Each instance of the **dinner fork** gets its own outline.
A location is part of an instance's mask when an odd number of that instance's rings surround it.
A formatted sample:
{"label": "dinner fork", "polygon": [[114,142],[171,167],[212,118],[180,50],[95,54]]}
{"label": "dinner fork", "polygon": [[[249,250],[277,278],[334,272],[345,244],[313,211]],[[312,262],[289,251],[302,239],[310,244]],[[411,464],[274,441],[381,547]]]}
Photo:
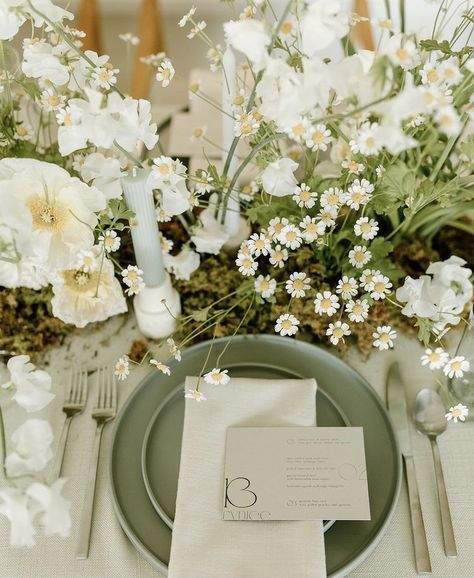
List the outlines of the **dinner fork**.
{"label": "dinner fork", "polygon": [[79,539],[76,554],[76,559],[88,559],[94,500],[99,455],[103,429],[106,423],[115,417],[117,405],[117,394],[116,381],[111,368],[107,367],[103,367],[98,369],[97,373],[98,377],[98,389],[97,404],[92,413],[92,417],[97,423],[94,444],[94,448],[91,457],[85,498],[79,530]]}
{"label": "dinner fork", "polygon": [[82,412],[85,408],[87,397],[87,370],[80,370],[75,368],[71,370],[70,375],[68,392],[64,402],[62,410],[66,415],[58,445],[58,448],[53,473],[53,479],[59,478],[62,472],[65,450],[69,434],[70,427],[73,417]]}

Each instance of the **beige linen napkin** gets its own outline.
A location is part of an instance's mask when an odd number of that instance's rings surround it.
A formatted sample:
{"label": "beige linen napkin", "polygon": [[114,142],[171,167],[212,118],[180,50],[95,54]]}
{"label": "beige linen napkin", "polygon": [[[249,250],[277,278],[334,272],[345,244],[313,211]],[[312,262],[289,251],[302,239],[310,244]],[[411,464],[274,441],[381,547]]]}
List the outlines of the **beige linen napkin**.
{"label": "beige linen napkin", "polygon": [[[315,379],[298,380],[235,379],[222,386],[208,385],[201,380],[200,389],[208,400],[198,403],[192,399],[186,399],[183,436],[176,508],[168,577],[174,578],[321,578],[326,576],[322,521],[222,521],[224,464],[226,431],[228,427],[297,426],[315,426]],[[186,389],[195,387],[196,379],[187,377]]]}

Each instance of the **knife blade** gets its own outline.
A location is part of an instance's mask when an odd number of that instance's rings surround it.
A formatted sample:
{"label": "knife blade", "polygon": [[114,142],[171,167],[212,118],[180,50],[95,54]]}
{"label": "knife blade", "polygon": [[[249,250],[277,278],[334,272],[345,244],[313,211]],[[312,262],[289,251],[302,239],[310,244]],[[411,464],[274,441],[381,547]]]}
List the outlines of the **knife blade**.
{"label": "knife blade", "polygon": [[432,570],[421,506],[417,482],[410,435],[405,390],[398,362],[394,362],[389,369],[387,377],[387,398],[389,411],[394,425],[403,458],[408,489],[410,513],[412,527],[417,574],[430,574]]}

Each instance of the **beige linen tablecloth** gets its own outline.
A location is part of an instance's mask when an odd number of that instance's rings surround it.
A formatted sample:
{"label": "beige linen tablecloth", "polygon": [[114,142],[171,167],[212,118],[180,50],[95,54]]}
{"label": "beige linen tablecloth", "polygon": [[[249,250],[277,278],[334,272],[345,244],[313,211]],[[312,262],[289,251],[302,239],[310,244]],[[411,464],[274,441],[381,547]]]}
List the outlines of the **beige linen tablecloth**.
{"label": "beige linen tablecloth", "polygon": [[[90,417],[95,391],[90,391],[88,411],[72,423],[65,464],[65,473],[70,479],[66,490],[72,502],[73,530],[70,539],[40,537],[33,549],[13,550],[8,547],[8,526],[4,518],[0,518],[0,578],[152,578],[163,578],[163,574],[152,568],[134,548],[123,533],[113,512],[108,483],[108,456],[111,440],[111,426],[104,431],[101,462],[99,466],[95,514],[91,540],[90,559],[77,562],[74,557],[78,525],[94,432],[94,424]],[[474,424],[450,424],[447,432],[439,440],[459,555],[457,559],[446,559],[444,553],[429,441],[414,432],[412,436],[418,478],[434,577],[447,578],[473,578],[474,571]],[[133,340],[140,336],[132,317],[124,326],[122,319],[113,319],[101,331],[73,337],[66,345],[48,356],[57,398],[42,414],[52,420],[57,436],[63,419],[60,411],[65,381],[65,370],[73,360],[90,368],[112,362],[128,351]],[[416,578],[406,489],[404,484],[392,523],[374,552],[349,576],[360,578]],[[345,360],[367,378],[378,393],[385,399],[385,378],[388,366],[395,359],[402,361],[402,368],[412,399],[419,388],[431,385],[433,379],[430,371],[420,366],[419,359],[422,350],[414,339],[399,338],[394,351],[388,353],[374,352],[367,362],[352,350]],[[140,367],[120,387],[121,404],[149,369]],[[6,425],[11,433],[26,416],[12,405],[5,409]]]}

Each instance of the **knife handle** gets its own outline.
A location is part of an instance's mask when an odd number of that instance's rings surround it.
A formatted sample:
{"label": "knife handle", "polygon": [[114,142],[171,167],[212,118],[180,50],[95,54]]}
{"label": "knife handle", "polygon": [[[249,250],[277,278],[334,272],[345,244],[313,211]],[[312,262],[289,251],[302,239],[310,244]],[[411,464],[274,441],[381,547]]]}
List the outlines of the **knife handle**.
{"label": "knife handle", "polygon": [[426,535],[416,477],[415,470],[414,461],[412,456],[404,456],[405,469],[408,489],[410,510],[414,544],[417,574],[430,574],[432,571]]}

